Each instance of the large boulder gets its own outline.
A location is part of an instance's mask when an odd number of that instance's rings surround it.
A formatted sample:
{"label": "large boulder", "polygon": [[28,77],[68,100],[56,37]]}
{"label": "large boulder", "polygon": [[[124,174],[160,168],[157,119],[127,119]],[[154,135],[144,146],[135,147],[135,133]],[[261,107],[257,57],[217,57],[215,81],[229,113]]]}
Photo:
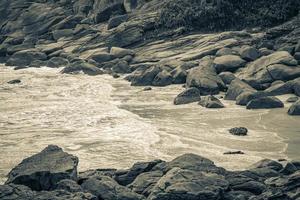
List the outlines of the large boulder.
{"label": "large boulder", "polygon": [[125,61],[124,60],[120,60],[112,67],[112,71],[116,73],[129,73],[131,72],[129,64]]}
{"label": "large boulder", "polygon": [[138,4],[138,0],[124,0],[124,7],[127,13],[129,13],[133,11],[137,6]]}
{"label": "large boulder", "polygon": [[242,59],[246,60],[247,61],[253,61],[259,58],[260,57],[260,53],[256,48],[249,46],[244,46],[240,48],[239,53]]}
{"label": "large boulder", "polygon": [[274,96],[288,94],[293,93],[293,91],[292,84],[288,83],[288,82],[286,83],[282,82],[284,83],[280,83],[273,85],[265,90],[264,91],[267,95]]}
{"label": "large boulder", "polygon": [[187,104],[200,101],[201,97],[200,96],[200,92],[197,88],[191,87],[193,88],[189,88],[182,92],[178,95],[177,96],[174,100],[174,104],[177,105]]}
{"label": "large boulder", "polygon": [[252,100],[247,104],[246,108],[249,109],[265,109],[276,108],[280,108],[284,107],[284,105],[278,98],[274,97],[261,97]]}
{"label": "large boulder", "polygon": [[169,71],[164,70],[160,72],[155,76],[155,77],[152,82],[152,85],[155,86],[166,86],[172,84],[173,78]]}
{"label": "large boulder", "polygon": [[161,70],[161,68],[157,66],[152,66],[144,70],[142,70],[140,71],[135,74],[131,81],[131,85],[136,86],[145,86],[152,85],[152,83],[154,79]]}
{"label": "large boulder", "polygon": [[297,67],[297,61],[288,52],[284,51],[278,51],[267,56],[264,56],[258,59],[251,63],[238,74],[238,78],[246,80],[248,83],[259,84],[270,83],[276,80],[290,80],[296,78],[300,76],[300,67]]}
{"label": "large boulder", "polygon": [[88,192],[98,197],[98,199],[105,200],[140,200],[144,199],[143,196],[131,191],[129,188],[119,185],[115,180],[110,177],[106,176],[99,176],[97,177],[93,177],[88,179],[83,182],[81,186],[85,192]]}
{"label": "large boulder", "polygon": [[112,47],[110,50],[110,54],[114,57],[118,58],[122,58],[126,56],[134,56],[135,54],[136,53],[132,50],[118,47]]}
{"label": "large boulder", "polygon": [[299,100],[296,102],[289,108],[288,113],[290,115],[300,115],[300,100]]}
{"label": "large boulder", "polygon": [[219,74],[219,76],[225,84],[229,84],[235,79],[236,79],[235,75],[231,72],[223,72]]}
{"label": "large boulder", "polygon": [[119,1],[111,1],[113,2],[106,5],[99,10],[97,12],[95,16],[95,22],[98,23],[104,22],[109,20],[110,19],[112,15],[117,14],[125,14],[126,12],[122,1],[118,0]]}
{"label": "large boulder", "polygon": [[150,200],[169,200],[173,199],[180,200],[194,200],[198,199],[213,200],[220,199],[224,191],[227,190],[229,183],[223,178],[225,177],[215,174],[207,174],[200,171],[195,171],[177,168],[173,168],[164,176],[160,179],[153,189],[152,192],[148,198]]}
{"label": "large boulder", "polygon": [[67,59],[59,57],[55,57],[51,58],[49,61],[48,59],[47,66],[48,67],[52,68],[67,67],[69,65],[69,61]]}
{"label": "large boulder", "polygon": [[267,96],[267,94],[263,92],[259,92],[245,91],[246,92],[242,92],[236,99],[236,103],[237,105],[246,106],[251,100],[262,97]]}
{"label": "large boulder", "polygon": [[197,67],[192,68],[188,73],[186,83],[188,87],[194,87],[198,88],[201,94],[201,95],[218,94],[220,90],[224,90],[225,86],[225,85],[222,80],[217,74],[213,66],[213,59],[210,57],[204,57],[200,62],[199,66]]}
{"label": "large boulder", "polygon": [[86,62],[80,60],[70,64],[70,65],[64,68],[61,72],[61,73],[72,74],[82,72],[89,75],[98,75],[103,74],[103,71],[95,66]]}
{"label": "large boulder", "polygon": [[36,195],[35,194],[29,187],[22,185],[8,184],[6,185],[0,185],[0,199],[3,200],[25,200],[34,199],[32,198]]}
{"label": "large boulder", "polygon": [[200,105],[207,108],[223,108],[225,107],[219,99],[213,96],[205,96],[204,98],[203,96],[199,102],[199,106]]}
{"label": "large boulder", "polygon": [[11,184],[9,183],[24,185],[29,187],[34,190],[40,191],[41,190],[46,190],[53,189],[59,181],[64,179],[68,179],[77,180],[77,172],[78,158],[65,152],[57,146],[50,145],[43,150],[43,151],[28,158],[23,160],[19,165],[12,169],[8,175],[8,179],[5,184]]}
{"label": "large boulder", "polygon": [[172,76],[173,80],[173,82],[172,80],[173,84],[181,84],[186,83],[187,74],[186,70],[182,69],[182,67],[178,67],[176,68],[170,72]]}
{"label": "large boulder", "polygon": [[124,22],[126,22],[128,20],[128,16],[126,15],[117,15],[119,16],[115,16],[111,18],[108,22],[107,28],[108,30],[114,28],[118,26]]}
{"label": "large boulder", "polygon": [[29,50],[25,50],[19,51],[13,54],[8,60],[6,64],[6,65],[11,66],[27,66],[32,62],[35,60],[45,60],[47,59],[47,55],[46,54],[39,51],[35,49],[27,49]]}
{"label": "large boulder", "polygon": [[225,96],[226,101],[227,100],[236,100],[237,97],[244,92],[255,92],[256,90],[249,85],[243,81],[240,81],[242,80],[236,78],[236,79],[233,80],[229,86]]}
{"label": "large boulder", "polygon": [[214,66],[217,72],[219,73],[224,71],[228,71],[233,72],[240,68],[245,66],[246,63],[247,62],[240,57],[235,55],[226,55],[224,56],[223,56],[215,58],[214,62]]}

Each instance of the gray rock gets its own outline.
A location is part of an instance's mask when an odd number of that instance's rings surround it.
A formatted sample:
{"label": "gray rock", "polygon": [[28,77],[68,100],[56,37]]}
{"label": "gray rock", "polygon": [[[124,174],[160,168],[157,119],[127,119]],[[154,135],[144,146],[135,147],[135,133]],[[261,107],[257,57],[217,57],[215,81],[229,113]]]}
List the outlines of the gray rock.
{"label": "gray rock", "polygon": [[300,100],[297,101],[289,108],[288,113],[290,115],[300,115]]}
{"label": "gray rock", "polygon": [[259,58],[260,57],[260,53],[256,48],[248,46],[244,46],[240,49],[239,53],[242,59],[246,60],[247,61],[253,61]]}
{"label": "gray rock", "polygon": [[67,67],[69,65],[69,61],[67,59],[59,57],[52,57],[49,61],[48,59],[47,66],[48,67],[52,68]]}
{"label": "gray rock", "polygon": [[236,100],[237,97],[241,94],[245,92],[255,92],[256,90],[249,85],[243,81],[242,81],[239,79],[234,79],[229,86],[225,96],[225,100]]}
{"label": "gray rock", "polygon": [[246,136],[248,132],[247,128],[243,127],[234,127],[236,128],[232,128],[228,131],[233,135],[242,136]]}
{"label": "gray rock", "polygon": [[204,107],[209,108],[223,108],[225,107],[219,99],[213,96],[205,96],[203,97],[202,97],[198,104]]}
{"label": "gray rock", "polygon": [[275,50],[271,50],[267,48],[261,48],[260,50],[259,48],[260,55],[263,56],[267,56],[275,52],[273,51]]}
{"label": "gray rock", "polygon": [[214,66],[217,72],[219,73],[224,71],[228,71],[233,72],[240,68],[245,66],[246,63],[247,62],[240,57],[235,55],[226,55],[224,56],[223,56],[215,58],[214,62]]}
{"label": "gray rock", "polygon": [[72,193],[64,190],[55,190],[51,191],[43,191],[39,192],[34,196],[33,200],[65,200],[69,199],[76,200],[98,200],[97,197],[89,193],[77,192]]}
{"label": "gray rock", "polygon": [[6,184],[8,185],[0,185],[0,199],[3,200],[31,200],[35,196],[35,192],[34,192],[29,188],[27,186],[11,184]]}
{"label": "gray rock", "polygon": [[280,108],[284,107],[284,105],[278,98],[274,97],[261,97],[252,100],[247,104],[246,108],[249,109],[265,109],[276,108]]}
{"label": "gray rock", "polygon": [[175,68],[175,69],[171,71],[171,74],[173,79],[172,83],[173,81],[173,84],[182,84],[186,83],[187,73],[186,71],[181,68],[183,67],[179,67]]}
{"label": "gray rock", "polygon": [[21,80],[17,79],[12,80],[7,82],[9,84],[17,84],[21,83]]}
{"label": "gray rock", "polygon": [[146,87],[142,90],[145,91],[151,91],[153,89],[150,87]]}
{"label": "gray rock", "polygon": [[224,90],[226,88],[225,85],[222,80],[217,74],[214,68],[213,67],[213,59],[210,57],[204,57],[200,62],[199,66],[197,67],[192,68],[188,73],[186,83],[188,87],[194,87],[198,88],[202,96],[203,95],[218,94],[220,90]]}
{"label": "gray rock", "polygon": [[216,55],[217,57],[229,55],[238,55],[238,53],[234,50],[230,48],[224,47],[226,48],[223,48],[217,51]]}
{"label": "gray rock", "polygon": [[131,85],[134,86],[145,86],[152,85],[152,83],[157,74],[161,71],[161,68],[157,66],[152,66],[144,70],[138,71],[136,71],[135,75],[132,77],[131,81]]}
{"label": "gray rock", "polygon": [[236,79],[235,75],[231,72],[221,72],[219,75],[219,76],[225,84],[229,84],[235,79]]}
{"label": "gray rock", "polygon": [[121,74],[129,73],[131,72],[130,67],[126,61],[122,60],[121,60],[118,62],[112,67],[112,71],[116,73],[123,73]]}
{"label": "gray rock", "polygon": [[39,67],[46,66],[47,65],[47,61],[37,60],[33,60],[35,61],[32,61],[28,67],[41,68]]}
{"label": "gray rock", "polygon": [[133,11],[138,5],[138,0],[124,0],[124,7],[127,13],[129,13]]}
{"label": "gray rock", "polygon": [[29,49],[27,50],[19,51],[13,54],[8,60],[6,64],[6,65],[11,66],[28,66],[32,61],[37,60],[45,60],[47,59],[47,55],[43,53],[38,51],[35,49]]}
{"label": "gray rock", "polygon": [[95,16],[95,22],[98,23],[105,22],[109,20],[113,14],[125,14],[126,10],[125,12],[124,6],[122,1],[115,1],[110,3],[98,10]]}
{"label": "gray rock", "polygon": [[107,176],[101,176],[103,177],[91,178],[90,178],[83,182],[84,183],[80,186],[82,187],[84,191],[88,192],[98,197],[98,199],[105,200],[140,200],[145,199],[140,195],[131,191],[129,188],[119,185],[116,181],[111,178]]}
{"label": "gray rock", "polygon": [[244,183],[240,185],[238,185],[232,186],[232,189],[240,191],[247,191],[257,195],[261,194],[262,192],[266,190],[266,186],[263,184],[259,182],[254,181],[251,181]]}
{"label": "gray rock", "polygon": [[299,100],[299,97],[290,97],[285,101],[289,103],[294,103]]}
{"label": "gray rock", "polygon": [[134,56],[135,54],[135,52],[133,50],[121,48],[119,47],[112,47],[110,50],[110,54],[114,57],[118,58],[122,58],[126,56]]}
{"label": "gray rock", "polygon": [[74,180],[66,179],[62,180],[57,183],[57,185],[55,189],[60,190],[62,190],[73,193],[74,192],[81,192],[83,191],[81,187]]}
{"label": "gray rock", "polygon": [[272,160],[268,159],[264,159],[252,165],[252,168],[264,168],[266,167],[274,170],[279,171],[283,168],[282,164],[279,163],[279,162]]}
{"label": "gray rock", "polygon": [[174,100],[174,104],[177,105],[187,104],[200,101],[201,97],[200,96],[200,92],[197,88],[191,87],[193,88],[189,88],[184,91],[177,96]]}
{"label": "gray rock", "polygon": [[63,152],[63,150],[57,146],[49,145],[51,146],[46,147],[43,151],[28,158],[23,160],[19,165],[12,169],[8,175],[8,179],[5,184],[9,184],[11,183],[24,185],[29,187],[34,190],[48,190],[55,187],[60,180],[67,179],[77,180],[77,172],[78,158],[74,156],[67,153]]}
{"label": "gray rock", "polygon": [[267,94],[263,92],[251,92],[247,91],[242,93],[236,98],[236,104],[238,105],[245,106],[252,100],[262,97],[267,96]]}
{"label": "gray rock", "polygon": [[71,29],[63,29],[61,30],[54,30],[52,33],[53,37],[56,41],[60,39],[60,38],[73,36],[74,34],[73,30]]}
{"label": "gray rock", "polygon": [[184,200],[193,200],[200,199],[211,200],[220,199],[223,193],[228,187],[228,182],[223,178],[225,177],[215,174],[207,174],[200,171],[194,171],[183,169],[177,168],[173,168],[164,176],[160,179],[153,189],[148,199],[151,200]]}
{"label": "gray rock", "polygon": [[270,96],[275,96],[287,94],[293,93],[293,89],[291,84],[287,83],[279,83],[274,85],[273,85],[265,90],[264,92]]}
{"label": "gray rock", "polygon": [[242,151],[238,150],[236,151],[229,151],[222,153],[225,155],[241,155],[246,154]]}
{"label": "gray rock", "polygon": [[97,52],[95,53],[90,56],[89,55],[89,59],[91,59],[99,63],[102,63],[107,62],[113,60],[113,58],[111,54],[104,52],[99,52],[97,53]]}
{"label": "gray rock", "polygon": [[77,61],[75,62],[70,64],[70,66],[64,68],[61,72],[62,73],[70,74],[82,72],[89,75],[98,75],[103,74],[103,71],[100,69],[91,64],[81,61]]}
{"label": "gray rock", "polygon": [[152,85],[155,86],[166,86],[172,84],[173,79],[171,74],[169,74],[171,73],[165,70],[164,70],[160,72],[155,76],[155,77],[152,82]]}
{"label": "gray rock", "polygon": [[128,20],[128,16],[126,15],[117,15],[119,16],[115,16],[111,18],[108,22],[107,28],[108,30],[114,28],[127,21]]}

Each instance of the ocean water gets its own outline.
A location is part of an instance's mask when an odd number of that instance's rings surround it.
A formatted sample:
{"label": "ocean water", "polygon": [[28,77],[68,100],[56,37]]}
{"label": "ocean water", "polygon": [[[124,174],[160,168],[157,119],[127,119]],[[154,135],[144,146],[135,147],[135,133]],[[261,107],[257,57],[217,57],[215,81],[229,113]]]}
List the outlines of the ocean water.
{"label": "ocean water", "polygon": [[[6,174],[23,159],[40,151],[48,145],[53,144],[59,145],[66,151],[79,157],[79,171],[98,168],[127,168],[137,161],[147,161],[158,158],[170,160],[184,153],[195,153],[211,159],[217,164],[231,170],[244,169],[263,158],[273,158],[300,159],[299,151],[300,137],[300,117],[289,117],[286,113],[288,105],[283,109],[249,111],[229,101],[224,101],[225,109],[210,110],[203,108],[196,104],[177,106],[172,104],[173,99],[183,88],[179,84],[163,88],[155,88],[151,91],[143,91],[141,87],[131,87],[127,81],[120,79],[114,79],[107,75],[95,76],[59,74],[60,69],[34,68],[15,71],[10,67],[0,66],[0,182],[4,183]],[[246,126],[249,130],[249,135],[245,137],[232,136],[228,133],[228,129],[236,126]],[[245,155],[223,155],[224,151],[239,150],[245,151]],[[6,83],[13,79],[21,79],[23,83],[12,85]],[[279,98],[285,99],[289,96],[283,96]]]}

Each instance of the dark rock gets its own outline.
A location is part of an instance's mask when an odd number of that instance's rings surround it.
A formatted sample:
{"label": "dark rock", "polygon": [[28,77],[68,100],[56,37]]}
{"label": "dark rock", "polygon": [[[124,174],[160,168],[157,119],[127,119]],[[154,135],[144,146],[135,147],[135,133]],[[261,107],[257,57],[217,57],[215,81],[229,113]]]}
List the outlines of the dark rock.
{"label": "dark rock", "polygon": [[250,101],[258,98],[267,96],[267,94],[263,92],[253,92],[248,91],[241,93],[236,99],[236,104],[239,105],[246,106]]}
{"label": "dark rock", "polygon": [[222,72],[227,71],[233,72],[240,68],[245,66],[246,62],[245,60],[241,59],[241,57],[234,55],[226,55],[224,56],[223,56],[215,58],[214,62],[214,66],[217,72],[218,73]]}
{"label": "dark rock", "polygon": [[161,160],[153,160],[155,161],[147,162],[139,162],[134,164],[129,170],[129,171],[124,174],[118,175],[115,176],[115,179],[119,184],[124,185],[124,186],[129,184],[132,183],[139,174],[150,171],[153,167],[162,162]]}
{"label": "dark rock", "polygon": [[123,0],[122,2],[118,1],[120,2],[113,3],[109,5],[108,5],[97,12],[95,18],[95,22],[98,23],[104,22],[109,20],[113,14],[125,14],[126,12],[123,4]]}
{"label": "dark rock", "polygon": [[300,100],[297,101],[289,108],[288,113],[290,115],[300,115]]}
{"label": "dark rock", "polygon": [[246,108],[249,109],[265,109],[276,108],[280,108],[284,107],[284,105],[278,98],[274,97],[261,97],[252,100],[247,104]]}
{"label": "dark rock", "polygon": [[224,47],[226,48],[223,48],[217,51],[216,55],[217,57],[229,55],[238,55],[238,53],[234,50],[230,48]]}
{"label": "dark rock", "polygon": [[135,54],[135,52],[133,50],[127,49],[117,47],[113,47],[110,49],[110,53],[113,57],[118,58],[122,58],[126,56],[134,56]]}
{"label": "dark rock", "polygon": [[294,164],[290,162],[286,162],[283,166],[282,170],[279,172],[285,175],[290,175],[296,172],[298,169]]}
{"label": "dark rock", "polygon": [[153,89],[150,87],[146,87],[142,90],[145,91],[151,91]]}
{"label": "dark rock", "polygon": [[47,65],[47,61],[37,60],[33,60],[35,61],[32,61],[28,67],[41,68],[39,67],[46,66]]}
{"label": "dark rock", "polygon": [[131,72],[130,67],[126,61],[122,60],[121,60],[118,62],[112,67],[112,71],[116,73],[120,73],[124,74],[125,73],[129,73]]}
{"label": "dark rock", "polygon": [[85,180],[86,180],[93,177],[95,178],[96,177],[108,176],[112,178],[115,176],[117,170],[115,169],[96,169],[94,170],[88,170],[83,172],[79,172],[78,179],[77,183],[81,185]]}
{"label": "dark rock", "polygon": [[173,79],[171,74],[168,71],[164,70],[160,72],[155,76],[155,77],[152,82],[152,85],[155,86],[166,86],[172,84]]}
{"label": "dark rock", "polygon": [[113,78],[118,79],[116,78],[120,78],[120,75],[115,73],[113,74]]}
{"label": "dark rock", "polygon": [[68,199],[81,200],[98,200],[97,197],[89,193],[77,192],[71,193],[67,191],[63,190],[55,190],[51,191],[43,191],[39,192],[35,195],[33,199],[36,200],[64,200]]}
{"label": "dark rock", "polygon": [[55,187],[60,180],[67,179],[77,180],[77,172],[78,158],[62,151],[62,149],[56,146],[50,145],[41,152],[30,157],[25,159],[8,174],[8,179],[6,185],[11,183],[24,185],[29,187],[34,190],[48,190]]}
{"label": "dark rock", "polygon": [[203,96],[199,102],[199,106],[200,105],[207,108],[223,108],[225,107],[219,99],[213,96],[204,96],[204,98]]}
{"label": "dark rock", "polygon": [[157,66],[153,66],[141,71],[133,77],[131,81],[131,85],[136,86],[143,86],[152,85],[152,83],[157,74],[161,71],[161,68]]}
{"label": "dark rock", "polygon": [[275,50],[271,50],[267,48],[261,48],[260,50],[259,48],[260,55],[263,56],[267,56],[275,52],[273,51]]}
{"label": "dark rock", "polygon": [[133,11],[138,5],[138,0],[124,0],[124,7],[127,13],[129,13]]}
{"label": "dark rock", "polygon": [[274,170],[279,171],[283,168],[282,164],[279,163],[279,162],[272,160],[268,159],[264,159],[252,165],[252,168],[263,168],[267,167]]}
{"label": "dark rock", "polygon": [[81,187],[74,180],[66,179],[62,180],[57,183],[56,189],[58,190],[62,190],[73,193],[74,192],[81,192],[83,191]]}
{"label": "dark rock", "polygon": [[67,67],[69,65],[69,61],[67,59],[59,57],[52,57],[49,61],[48,59],[47,66],[48,67],[52,68]]}
{"label": "dark rock", "polygon": [[256,90],[246,83],[238,79],[234,79],[229,86],[225,96],[225,100],[236,100],[237,97],[244,92],[255,92]]}
{"label": "dark rock", "polygon": [[214,68],[213,67],[213,59],[210,57],[204,57],[200,62],[199,66],[197,67],[192,68],[188,73],[186,83],[188,87],[194,87],[198,88],[202,96],[203,95],[209,95],[218,94],[220,90],[224,90],[226,88],[225,85],[222,80],[217,74]]}
{"label": "dark rock", "polygon": [[196,102],[200,101],[201,97],[200,96],[200,91],[196,88],[192,88],[194,87],[190,88],[189,88],[184,91],[177,96],[174,100],[174,104],[177,105],[187,104],[189,103]]}
{"label": "dark rock", "polygon": [[298,62],[299,65],[300,63],[300,52],[296,52],[294,55],[294,57]]}
{"label": "dark rock", "polygon": [[256,48],[248,46],[244,46],[240,49],[239,53],[242,59],[246,60],[247,61],[253,61],[259,58],[260,57],[260,53]]}
{"label": "dark rock", "polygon": [[21,185],[9,184],[5,184],[7,185],[0,185],[0,199],[3,200],[28,200],[33,199],[33,198],[35,194],[31,189],[25,186]]}
{"label": "dark rock", "polygon": [[264,92],[268,95],[271,96],[275,96],[287,94],[293,93],[293,89],[291,84],[287,83],[280,83],[273,85],[265,90]]}
{"label": "dark rock", "polygon": [[89,57],[89,59],[93,59],[95,61],[99,63],[102,63],[107,62],[113,60],[113,56],[112,58],[111,54],[104,52],[98,52],[97,54],[97,52],[93,54]]}
{"label": "dark rock", "polygon": [[46,54],[45,54],[34,49],[27,49],[29,50],[25,50],[14,53],[8,60],[6,64],[6,65],[11,66],[28,66],[32,61],[37,60],[46,60],[47,58]]}
{"label": "dark rock", "polygon": [[175,69],[171,71],[171,74],[173,79],[172,83],[173,81],[173,84],[182,84],[186,83],[187,73],[186,71],[181,68],[183,67],[179,67],[175,68]]}
{"label": "dark rock", "polygon": [[123,23],[124,22],[126,22],[128,18],[128,16],[126,15],[118,15],[120,16],[115,16],[111,18],[108,22],[107,29],[111,29],[116,27]]}
{"label": "dark rock", "polygon": [[[183,169],[177,168],[173,168],[164,176],[158,181],[148,198],[150,200],[183,200],[193,200],[200,199],[211,200],[220,199],[223,193],[228,187],[228,182],[223,178],[225,177],[215,174],[211,174],[209,175],[200,171],[194,171]],[[194,178],[197,177],[197,179]]]}
{"label": "dark rock", "polygon": [[225,84],[229,84],[235,79],[236,79],[235,75],[231,72],[223,72],[219,74],[219,76]]}
{"label": "dark rock", "polygon": [[12,80],[7,82],[9,84],[17,84],[21,83],[21,80],[17,79]]}
{"label": "dark rock", "polygon": [[187,61],[189,62],[185,62],[182,64],[180,66],[181,69],[186,71],[198,66],[200,64],[198,62],[194,61]]}
{"label": "dark rock", "polygon": [[248,132],[247,128],[243,127],[234,127],[236,128],[231,128],[229,131],[231,134],[239,136],[246,136]]}
{"label": "dark rock", "polygon": [[289,103],[294,103],[299,100],[299,97],[290,97],[285,101]]}
{"label": "dark rock", "polygon": [[98,75],[103,74],[103,71],[95,66],[85,62],[81,61],[77,61],[75,62],[70,64],[70,66],[64,68],[61,72],[61,73],[65,73],[70,74],[75,73],[82,72],[89,75]]}
{"label": "dark rock", "polygon": [[107,176],[101,176],[103,177],[91,178],[90,178],[83,182],[84,183],[80,186],[82,187],[84,191],[88,192],[98,197],[98,199],[105,200],[138,200],[145,199],[140,195],[131,191],[129,188],[119,185],[116,181],[111,178]]}
{"label": "dark rock", "polygon": [[74,34],[73,30],[71,29],[64,29],[60,30],[55,30],[52,32],[53,36],[53,37],[56,41],[60,39],[60,38],[73,36]]}
{"label": "dark rock", "polygon": [[240,185],[233,186],[232,189],[242,191],[247,191],[257,195],[261,194],[262,192],[266,190],[266,186],[263,184],[259,182],[254,181],[250,181],[245,183],[244,183]]}
{"label": "dark rock", "polygon": [[240,151],[227,151],[229,152],[224,152],[224,155],[234,155],[239,154],[241,155],[246,154],[244,152]]}

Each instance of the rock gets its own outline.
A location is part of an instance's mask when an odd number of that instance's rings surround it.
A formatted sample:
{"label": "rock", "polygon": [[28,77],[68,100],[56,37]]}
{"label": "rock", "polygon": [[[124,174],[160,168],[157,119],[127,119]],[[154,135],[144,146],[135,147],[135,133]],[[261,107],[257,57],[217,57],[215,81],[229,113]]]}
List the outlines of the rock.
{"label": "rock", "polygon": [[273,86],[280,84],[284,84],[286,82],[279,80],[275,81],[270,85]]}
{"label": "rock", "polygon": [[127,13],[129,13],[133,11],[137,6],[138,4],[138,0],[124,0],[124,7]]}
{"label": "rock", "polygon": [[175,69],[171,71],[171,74],[173,79],[172,83],[173,81],[173,84],[182,84],[186,83],[187,73],[187,72],[180,67],[179,67],[175,68]]}
{"label": "rock", "polygon": [[34,190],[40,191],[41,190],[48,190],[55,187],[58,182],[65,179],[77,180],[77,172],[78,158],[65,152],[57,146],[50,145],[43,150],[43,151],[28,158],[23,160],[19,165],[12,169],[8,176],[7,184],[13,183],[27,186]]}
{"label": "rock", "polygon": [[282,170],[280,170],[280,174],[281,173],[285,175],[290,175],[296,172],[297,170],[298,172],[298,169],[294,164],[290,162],[286,162],[283,166]]}
{"label": "rock", "polygon": [[36,195],[35,194],[31,189],[27,187],[22,185],[8,184],[6,185],[0,185],[0,199],[3,200],[25,200],[34,199],[32,198]]}
{"label": "rock", "polygon": [[90,178],[96,177],[97,179],[97,177],[108,176],[112,178],[115,176],[117,170],[115,169],[96,169],[94,170],[88,170],[83,172],[79,172],[78,179],[78,181],[77,181],[80,186],[85,180],[86,180]]}
{"label": "rock", "polygon": [[222,72],[227,71],[233,72],[240,68],[245,66],[246,63],[247,62],[240,57],[235,55],[224,55],[226,56],[216,57],[213,63],[215,68],[217,72],[218,73]]}
{"label": "rock", "polygon": [[262,193],[262,192],[266,190],[266,186],[263,184],[259,182],[255,181],[251,181],[238,185],[232,186],[232,189],[239,191],[247,191],[252,193],[256,195],[258,195]]}
{"label": "rock", "polygon": [[294,93],[294,94],[300,97],[300,78],[298,78],[294,80],[293,79],[292,83],[293,87],[292,85]]}
{"label": "rock", "polygon": [[142,90],[145,91],[151,91],[153,89],[150,87],[146,87]]}
{"label": "rock", "polygon": [[221,72],[219,75],[219,76],[225,84],[229,84],[235,79],[236,79],[235,75],[231,72]]}
{"label": "rock", "polygon": [[242,93],[236,98],[236,104],[238,105],[245,106],[252,100],[262,97],[267,96],[267,94],[263,92],[251,92],[247,91]]}
{"label": "rock", "polygon": [[246,136],[248,132],[247,128],[243,127],[234,127],[236,128],[232,128],[228,131],[233,135],[242,136]]}
{"label": "rock", "polygon": [[103,74],[103,71],[95,66],[90,64],[83,61],[77,61],[75,62],[70,64],[70,66],[64,68],[61,72],[62,73],[70,74],[82,72],[89,75],[98,75]]}
{"label": "rock", "polygon": [[112,71],[116,73],[123,73],[121,74],[129,73],[131,72],[130,67],[126,61],[122,60],[121,60],[118,62],[112,67]]}
{"label": "rock", "polygon": [[28,66],[32,61],[37,60],[46,60],[47,58],[46,54],[43,53],[38,51],[35,49],[29,49],[27,50],[19,51],[13,54],[7,61],[6,65],[11,66]]}
{"label": "rock", "polygon": [[166,86],[172,84],[173,79],[171,74],[168,71],[164,70],[160,72],[155,76],[155,77],[152,82],[152,85],[155,86]]}
{"label": "rock", "polygon": [[283,167],[282,164],[279,163],[279,162],[272,160],[268,159],[264,159],[252,165],[252,168],[264,168],[266,167],[272,169],[276,171],[280,171]]}
{"label": "rock", "polygon": [[107,62],[113,60],[113,56],[112,58],[111,54],[104,52],[96,52],[94,53],[90,56],[88,58],[93,60],[97,62],[98,63],[102,63]]}
{"label": "rock", "polygon": [[215,174],[207,174],[200,171],[194,171],[183,169],[178,168],[174,168],[171,170],[157,182],[148,198],[150,200],[169,200],[173,199],[180,200],[190,200],[201,199],[210,200],[221,199],[222,194],[228,187],[228,182],[223,178],[225,177]]}
{"label": "rock", "polygon": [[259,52],[261,56],[267,56],[275,52],[273,51],[275,50],[271,50],[267,48],[263,48],[259,49]]}
{"label": "rock", "polygon": [[240,151],[228,151],[223,153],[225,154],[223,155],[234,155],[238,154],[241,155],[246,154],[244,152]]}
{"label": "rock", "polygon": [[97,197],[89,193],[77,192],[71,193],[64,190],[54,190],[52,191],[43,191],[39,192],[35,195],[33,199],[36,200],[64,200],[68,199],[81,200],[98,200]]}
{"label": "rock", "polygon": [[137,176],[145,172],[151,171],[153,167],[162,162],[161,160],[153,160],[155,161],[147,162],[139,162],[134,164],[129,170],[129,171],[123,174],[117,175],[115,176],[115,180],[120,184],[125,186],[133,182]]}
{"label": "rock", "polygon": [[81,187],[74,180],[66,179],[62,180],[57,183],[57,185],[55,189],[60,190],[62,190],[73,193],[74,192],[81,192],[83,191]]}
{"label": "rock", "polygon": [[239,79],[234,79],[229,86],[224,99],[227,100],[236,100],[237,97],[244,92],[255,92],[256,90],[246,83],[242,81]]}
{"label": "rock", "polygon": [[218,94],[220,90],[224,90],[225,89],[225,85],[221,79],[217,74],[215,70],[212,65],[213,65],[213,61],[211,57],[204,57],[200,62],[199,66],[197,67],[192,68],[188,73],[186,83],[188,87],[194,87],[198,88],[202,96],[203,95],[210,95]]}
{"label": "rock", "polygon": [[223,48],[217,51],[216,55],[217,57],[229,55],[238,55],[238,53],[234,50],[230,48],[224,47],[226,48]]}
{"label": "rock", "polygon": [[177,105],[187,104],[200,101],[201,97],[200,96],[200,92],[197,88],[191,87],[193,88],[189,88],[184,91],[177,96],[174,100],[174,104]]}
{"label": "rock", "polygon": [[265,109],[276,108],[280,108],[284,107],[284,105],[278,98],[274,97],[261,97],[252,100],[247,104],[246,108],[249,109]]}
{"label": "rock", "polygon": [[33,60],[35,61],[32,61],[28,67],[41,68],[39,67],[46,66],[47,65],[47,61],[37,60]]}
{"label": "rock", "polygon": [[297,62],[288,52],[284,51],[278,51],[268,56],[264,56],[258,59],[251,63],[238,74],[238,78],[246,80],[249,83],[253,82],[253,84],[257,84],[270,83],[276,80],[290,80],[294,78],[299,77],[300,73],[300,68],[296,66]]}
{"label": "rock", "polygon": [[122,58],[129,55],[132,56],[136,55],[135,54],[135,52],[133,50],[127,49],[117,47],[113,47],[110,49],[110,53],[113,57],[118,58]]}
{"label": "rock", "polygon": [[143,173],[136,177],[136,179],[129,185],[128,186],[132,191],[143,195],[147,197],[151,192],[156,183],[157,183],[164,174],[160,171],[149,171],[151,172],[147,172]]}
{"label": "rock", "polygon": [[128,20],[128,16],[126,15],[117,15],[119,16],[115,16],[111,18],[108,22],[107,28],[108,30],[114,28],[127,21]]}
{"label": "rock", "polygon": [[300,63],[300,52],[296,52],[294,55],[294,57],[298,62],[299,65]]}
{"label": "rock", "polygon": [[7,82],[9,84],[17,84],[21,83],[21,80],[17,79],[12,80]]}
{"label": "rock", "polygon": [[299,100],[299,97],[290,97],[285,101],[289,103],[294,103]]}
{"label": "rock", "polygon": [[248,46],[243,46],[242,48],[241,46],[239,53],[242,59],[246,60],[247,61],[253,61],[259,58],[260,57],[260,53],[256,48]]}
{"label": "rock", "polygon": [[48,67],[52,68],[67,67],[69,65],[69,61],[67,59],[59,57],[52,57],[49,61],[48,59],[47,66]]}
{"label": "rock", "polygon": [[148,68],[147,68],[144,70],[138,71],[131,80],[131,85],[134,86],[143,86],[152,85],[152,83],[157,74],[161,71],[161,68],[157,66],[152,66]]}
{"label": "rock", "polygon": [[289,108],[288,113],[290,115],[300,115],[300,100],[297,101]]}
{"label": "rock", "polygon": [[223,108],[225,107],[218,98],[217,98],[213,96],[205,96],[204,98],[203,96],[199,102],[199,106],[200,105],[207,108]]}
{"label": "rock", "polygon": [[119,185],[116,181],[111,178],[107,176],[102,176],[100,177],[94,178],[90,178],[83,182],[84,183],[80,186],[82,187],[84,191],[88,192],[98,197],[98,199],[105,200],[140,200],[145,199],[140,195],[131,191],[129,188]]}
{"label": "rock", "polygon": [[56,41],[60,39],[60,38],[73,36],[74,34],[73,30],[71,29],[63,29],[61,30],[54,30],[52,33],[53,37]]}
{"label": "rock", "polygon": [[275,96],[287,94],[293,93],[293,89],[291,84],[287,83],[279,83],[274,85],[273,85],[265,90],[264,92],[270,96]]}
{"label": "rock", "polygon": [[97,24],[103,22],[108,21],[114,13],[115,14],[125,14],[125,12],[126,12],[124,7],[123,2],[119,1],[115,2],[113,2],[109,5],[107,5],[99,10],[98,11],[95,16],[95,21]]}

